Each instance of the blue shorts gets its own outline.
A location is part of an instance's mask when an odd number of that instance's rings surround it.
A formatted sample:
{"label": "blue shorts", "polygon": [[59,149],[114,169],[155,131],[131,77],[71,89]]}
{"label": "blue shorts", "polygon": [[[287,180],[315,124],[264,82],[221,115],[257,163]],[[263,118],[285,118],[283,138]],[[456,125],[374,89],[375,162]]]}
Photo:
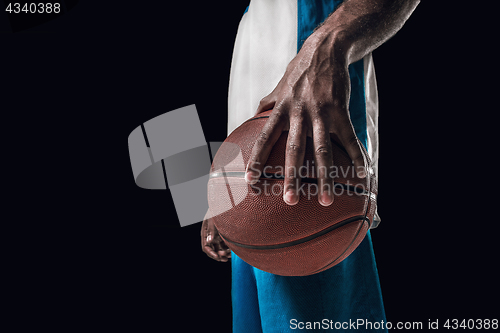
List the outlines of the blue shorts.
{"label": "blue shorts", "polygon": [[[386,332],[380,321],[386,322],[379,280],[369,231],[366,237],[355,251],[341,263],[325,271],[310,276],[296,277],[274,275],[250,266],[233,253],[231,261],[232,273],[233,333],[268,333],[305,331],[310,332],[346,329],[351,332]],[[363,319],[366,325],[354,326],[354,322],[361,324],[357,319]]]}

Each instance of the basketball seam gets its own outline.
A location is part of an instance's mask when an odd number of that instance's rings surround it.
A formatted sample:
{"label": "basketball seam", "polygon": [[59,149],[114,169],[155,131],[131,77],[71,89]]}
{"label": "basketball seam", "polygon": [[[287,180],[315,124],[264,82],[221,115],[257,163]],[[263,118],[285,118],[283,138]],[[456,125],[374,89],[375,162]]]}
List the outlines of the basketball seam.
{"label": "basketball seam", "polygon": [[269,116],[259,116],[261,117],[256,117],[249,119],[248,120],[243,123],[245,123],[249,122],[253,120],[265,118],[269,118]]}
{"label": "basketball seam", "polygon": [[[352,246],[357,239],[363,227],[363,225],[362,223],[360,227],[359,227],[355,236],[351,242],[341,254],[333,260],[331,261],[326,265],[312,273],[313,274],[319,273],[320,272],[326,269],[333,264],[347,252]],[[363,221],[363,223],[367,221],[366,217]]]}
{"label": "basketball seam", "polygon": [[362,216],[358,215],[344,220],[335,224],[316,233],[293,241],[279,244],[269,245],[251,245],[240,243],[234,241],[229,239],[225,236],[219,231],[219,235],[226,241],[237,246],[244,248],[255,249],[259,250],[276,249],[288,247],[301,244],[309,241],[329,233],[329,232],[353,222],[359,221],[360,220],[367,221],[366,216]]}

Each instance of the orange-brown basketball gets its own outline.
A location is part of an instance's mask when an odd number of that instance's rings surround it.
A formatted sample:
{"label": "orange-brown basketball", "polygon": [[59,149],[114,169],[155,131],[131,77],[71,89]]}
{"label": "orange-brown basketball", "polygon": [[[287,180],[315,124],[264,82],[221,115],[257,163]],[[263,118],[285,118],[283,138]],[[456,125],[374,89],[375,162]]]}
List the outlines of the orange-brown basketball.
{"label": "orange-brown basketball", "polygon": [[256,184],[250,185],[246,183],[244,177],[247,163],[255,142],[271,111],[266,111],[248,120],[230,134],[218,150],[213,162],[208,187],[208,202],[215,225],[224,241],[235,254],[252,266],[277,275],[296,276],[311,275],[325,270],[339,263],[352,253],[364,238],[372,223],[376,209],[376,199],[377,191],[375,177],[371,170],[368,155],[364,149],[367,172],[366,178],[358,178],[351,160],[341,144],[332,136],[333,159],[335,167],[329,171],[334,180],[334,202],[327,208],[318,203],[317,175],[314,160],[312,139],[308,137],[303,167],[297,170],[302,182],[298,204],[291,206],[286,204],[283,199],[283,180],[285,161],[285,151],[288,132],[284,131],[272,150],[260,179]]}

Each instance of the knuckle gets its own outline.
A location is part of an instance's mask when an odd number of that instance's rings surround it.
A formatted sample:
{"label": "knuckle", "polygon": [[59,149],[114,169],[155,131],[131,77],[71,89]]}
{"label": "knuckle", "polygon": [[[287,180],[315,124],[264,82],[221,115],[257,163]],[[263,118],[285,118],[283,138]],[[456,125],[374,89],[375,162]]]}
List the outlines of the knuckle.
{"label": "knuckle", "polygon": [[335,109],[347,111],[348,109],[346,101],[346,99],[336,98],[334,98],[331,102],[331,107]]}
{"label": "knuckle", "polygon": [[333,106],[331,101],[326,102],[322,101],[315,101],[311,106],[311,110],[310,112],[318,118],[324,118],[329,117],[330,114]]}
{"label": "knuckle", "polygon": [[315,122],[319,122],[323,121],[324,117],[325,117],[325,113],[324,109],[316,108],[312,108],[309,112],[309,114],[313,123]]}
{"label": "knuckle", "polygon": [[326,145],[319,145],[315,150],[315,155],[318,157],[327,157],[331,152],[331,148]]}
{"label": "knuckle", "polygon": [[268,131],[264,130],[263,130],[259,133],[258,138],[258,142],[263,143],[267,141],[268,141],[270,136]]}
{"label": "knuckle", "polygon": [[291,142],[288,146],[288,150],[289,154],[297,155],[298,154],[303,150],[303,146],[295,142]]}
{"label": "knuckle", "polygon": [[351,151],[350,157],[354,160],[362,160],[362,156],[360,144],[356,135],[354,134],[350,134],[352,135],[348,135],[345,141],[344,145],[347,145],[351,147]]}
{"label": "knuckle", "polygon": [[282,108],[282,105],[284,104],[280,104],[276,107],[275,107],[273,111],[271,116],[277,121],[281,121],[284,117],[285,116],[285,112]]}
{"label": "knuckle", "polygon": [[294,104],[293,109],[293,114],[295,118],[305,119],[305,118],[307,115],[307,111],[304,105],[304,102],[298,101],[297,100]]}
{"label": "knuckle", "polygon": [[331,127],[332,121],[332,119],[329,114],[325,111],[323,112],[316,112],[312,114],[311,118],[311,122],[316,133],[317,132],[319,127],[323,129]]}
{"label": "knuckle", "polygon": [[285,181],[286,181],[288,186],[291,187],[293,187],[294,184],[293,183],[296,178],[296,175],[294,171],[294,168],[289,168],[285,176]]}

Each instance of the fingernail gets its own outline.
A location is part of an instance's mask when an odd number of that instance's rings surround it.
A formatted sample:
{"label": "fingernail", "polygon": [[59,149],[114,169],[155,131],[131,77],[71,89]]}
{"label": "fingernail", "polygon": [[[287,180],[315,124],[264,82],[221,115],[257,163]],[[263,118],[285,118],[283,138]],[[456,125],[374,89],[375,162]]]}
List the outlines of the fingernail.
{"label": "fingernail", "polygon": [[288,190],[285,195],[284,197],[284,201],[288,204],[290,205],[294,205],[298,202],[298,198],[297,196],[293,190]]}
{"label": "fingernail", "polygon": [[366,173],[365,168],[360,168],[360,169],[357,174],[358,176],[358,178],[364,178],[366,177]]}
{"label": "fingernail", "polygon": [[328,192],[329,191],[324,191],[321,197],[320,204],[322,204],[324,206],[328,206],[332,204],[333,202],[333,197],[330,196]]}
{"label": "fingernail", "polygon": [[247,171],[245,175],[245,181],[250,184],[255,184],[258,180],[257,175],[254,173],[250,171]]}

